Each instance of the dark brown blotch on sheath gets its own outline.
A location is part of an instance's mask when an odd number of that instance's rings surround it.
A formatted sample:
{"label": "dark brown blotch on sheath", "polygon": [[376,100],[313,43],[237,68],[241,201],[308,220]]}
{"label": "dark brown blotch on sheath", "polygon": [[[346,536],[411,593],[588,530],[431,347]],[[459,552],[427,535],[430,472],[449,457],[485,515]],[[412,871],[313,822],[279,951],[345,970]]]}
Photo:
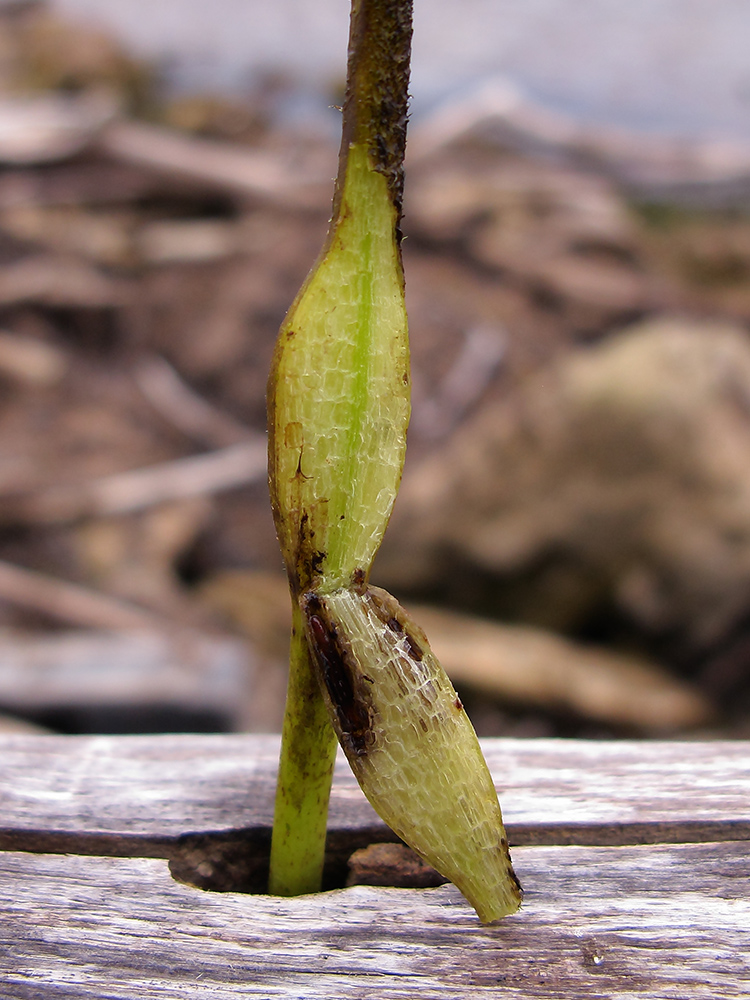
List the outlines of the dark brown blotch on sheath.
{"label": "dark brown blotch on sheath", "polygon": [[287,564],[287,572],[292,592],[296,595],[314,586],[322,573],[327,554],[316,545],[315,531],[310,524],[309,514],[305,511],[299,520],[296,542],[292,562]]}
{"label": "dark brown blotch on sheath", "polygon": [[507,871],[508,876],[517,891],[517,899],[522,900],[524,895],[524,891],[512,867],[509,864]]}
{"label": "dark brown blotch on sheath", "polygon": [[309,644],[331,703],[335,710],[344,749],[359,757],[366,756],[374,741],[371,700],[368,696],[368,679],[360,672],[349,648],[334,625],[330,621],[323,599],[314,594],[306,594],[302,600],[302,608],[307,621]]}
{"label": "dark brown blotch on sheath", "polygon": [[410,655],[415,660],[421,662],[425,653],[412,635],[405,631],[404,635],[404,639]]}
{"label": "dark brown blotch on sheath", "polygon": [[380,588],[374,587],[368,587],[366,592],[371,606],[377,616],[389,630],[403,638],[408,654],[413,660],[421,662],[425,654],[423,648],[412,633],[408,617],[405,611],[392,595]]}

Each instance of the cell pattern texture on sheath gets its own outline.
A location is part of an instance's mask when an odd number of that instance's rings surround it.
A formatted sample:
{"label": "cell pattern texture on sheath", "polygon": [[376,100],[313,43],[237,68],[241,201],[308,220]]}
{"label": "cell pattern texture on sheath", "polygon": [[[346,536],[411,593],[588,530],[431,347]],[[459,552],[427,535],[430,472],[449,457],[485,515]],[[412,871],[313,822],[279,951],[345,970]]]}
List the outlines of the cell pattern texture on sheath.
{"label": "cell pattern texture on sheath", "polygon": [[347,585],[356,567],[369,568],[386,527],[401,478],[410,410],[409,350],[401,262],[395,238],[396,212],[390,200],[386,178],[371,167],[367,148],[352,147],[340,203],[340,212],[321,256],[285,319],[277,344],[269,387],[269,472],[276,527],[289,576],[295,589],[335,589]]}
{"label": "cell pattern texture on sheath", "polygon": [[327,593],[307,592],[300,599],[308,638],[341,745],[368,800],[393,831],[464,894],[485,923],[518,910],[522,892],[513,871],[496,791],[475,733],[452,684],[432,652],[424,634],[393,597],[381,589],[362,585]]}

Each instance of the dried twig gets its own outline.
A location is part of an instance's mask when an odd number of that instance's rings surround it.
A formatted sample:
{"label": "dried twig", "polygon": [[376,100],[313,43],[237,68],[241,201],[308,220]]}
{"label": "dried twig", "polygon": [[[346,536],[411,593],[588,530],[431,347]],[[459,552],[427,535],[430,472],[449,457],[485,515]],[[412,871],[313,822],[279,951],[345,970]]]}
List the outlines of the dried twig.
{"label": "dried twig", "polygon": [[[479,325],[466,333],[461,349],[452,367],[431,397],[424,392],[413,407],[412,426],[427,440],[438,441],[447,437],[455,428],[470,409],[481,397],[495,376],[506,352],[508,337],[502,329],[487,325]],[[418,379],[413,372],[414,388],[418,387]]]}
{"label": "dried twig", "polygon": [[421,607],[417,611],[420,621],[426,623],[433,647],[453,680],[473,686],[513,704],[532,705],[551,711],[571,712],[577,716],[612,725],[633,727],[646,732],[666,732],[707,724],[712,716],[711,706],[696,688],[669,675],[653,662],[611,651],[578,645],[559,636],[534,628],[502,624],[454,612]]}
{"label": "dried twig", "polygon": [[174,427],[191,438],[205,444],[221,448],[257,439],[257,434],[208,402],[184,382],[176,370],[163,358],[156,355],[145,359],[138,365],[134,373],[134,378],[141,392],[155,410]]}
{"label": "dried twig", "polygon": [[248,195],[296,207],[318,207],[321,203],[319,184],[324,178],[293,171],[281,157],[269,153],[235,147],[228,144],[191,137],[155,126],[132,122],[118,122],[107,128],[100,137],[99,145],[107,154],[121,160],[226,189],[240,195]]}
{"label": "dried twig", "polygon": [[121,630],[159,628],[162,624],[161,619],[144,609],[138,608],[125,602],[55,578],[0,561],[0,600],[44,614],[63,622],[93,628]]}
{"label": "dried twig", "polygon": [[94,479],[87,482],[55,487],[5,504],[4,514],[0,519],[19,523],[52,524],[66,523],[89,517],[102,517],[133,513],[166,502],[217,493],[249,484],[262,478],[266,471],[266,439],[259,434],[250,441],[209,453]]}
{"label": "dried twig", "polygon": [[0,305],[7,306],[28,302],[51,307],[72,307],[97,309],[119,307],[127,302],[130,288],[125,280],[111,278],[83,261],[68,257],[46,253],[28,256],[14,263],[5,265],[0,271]]}

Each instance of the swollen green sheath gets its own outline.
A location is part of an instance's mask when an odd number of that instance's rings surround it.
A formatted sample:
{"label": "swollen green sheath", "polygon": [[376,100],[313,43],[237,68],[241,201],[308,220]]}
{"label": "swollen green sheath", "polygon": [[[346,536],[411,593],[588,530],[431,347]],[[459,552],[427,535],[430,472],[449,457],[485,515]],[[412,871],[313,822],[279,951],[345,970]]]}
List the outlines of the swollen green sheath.
{"label": "swollen green sheath", "polygon": [[408,339],[401,264],[395,237],[397,218],[385,177],[372,167],[366,146],[351,146],[339,208],[326,249],[298,296],[281,329],[275,355],[270,407],[271,417],[270,474],[279,537],[287,567],[294,567],[300,589],[314,585],[333,589],[347,586],[356,570],[368,571],[383,535],[399,485],[403,465],[410,408]]}
{"label": "swollen green sheath", "polygon": [[512,868],[496,792],[474,731],[450,681],[429,647],[426,636],[391,595],[377,587],[351,588],[323,596],[312,592],[302,598],[310,643],[319,665],[336,731],[354,773],[371,804],[390,827],[420,855],[461,890],[485,923],[515,911],[521,902],[521,890]]}
{"label": "swollen green sheath", "polygon": [[411,19],[409,0],[354,0],[344,134],[332,222],[325,248],[281,327],[269,383],[269,466],[272,507],[291,588],[294,620],[290,673],[271,856],[270,891],[290,895],[320,888],[327,801],[334,755],[334,730],[368,799],[394,831],[464,892],[484,922],[514,911],[520,903],[520,888],[512,870],[496,792],[472,727],[449,680],[432,653],[423,633],[390,595],[368,585],[369,571],[389,518],[403,468],[409,412],[409,357],[399,230]]}

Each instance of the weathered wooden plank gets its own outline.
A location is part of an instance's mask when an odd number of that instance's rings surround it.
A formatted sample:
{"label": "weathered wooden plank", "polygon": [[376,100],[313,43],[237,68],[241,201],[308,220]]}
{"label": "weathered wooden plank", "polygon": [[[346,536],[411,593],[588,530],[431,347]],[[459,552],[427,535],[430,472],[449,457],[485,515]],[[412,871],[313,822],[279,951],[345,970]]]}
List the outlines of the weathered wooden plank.
{"label": "weathered wooden plank", "polygon": [[[243,735],[89,737],[13,735],[0,736],[0,846],[10,847],[9,836],[33,830],[170,840],[188,832],[250,829],[271,824],[279,737]],[[565,842],[616,843],[750,838],[750,742],[669,742],[488,739],[482,744],[500,793],[507,824],[517,843]],[[380,823],[358,787],[342,756],[337,762],[330,816],[332,830],[348,830],[377,827]]]}
{"label": "weathered wooden plank", "polygon": [[[0,849],[136,857],[168,857],[175,875],[206,888],[255,890],[265,884],[279,737],[255,736],[42,737],[17,735],[0,738]],[[750,839],[750,743],[672,743],[488,740],[483,743],[502,798],[511,844],[627,844]],[[350,853],[369,843],[396,839],[365,800],[342,757],[337,764],[329,821],[327,885],[343,884]]]}
{"label": "weathered wooden plank", "polygon": [[162,861],[7,854],[0,857],[0,994],[19,1000],[62,998],[125,1000],[233,1000],[240,997],[334,1000],[371,996],[391,1000],[474,1000],[485,997],[500,1000],[577,1000],[584,996],[638,1000],[730,1000],[750,995],[750,859],[743,843],[636,847],[526,847],[515,851],[515,864],[528,894],[521,912],[497,925],[483,928],[453,885],[424,891],[359,887],[295,899],[206,893],[172,882]]}

